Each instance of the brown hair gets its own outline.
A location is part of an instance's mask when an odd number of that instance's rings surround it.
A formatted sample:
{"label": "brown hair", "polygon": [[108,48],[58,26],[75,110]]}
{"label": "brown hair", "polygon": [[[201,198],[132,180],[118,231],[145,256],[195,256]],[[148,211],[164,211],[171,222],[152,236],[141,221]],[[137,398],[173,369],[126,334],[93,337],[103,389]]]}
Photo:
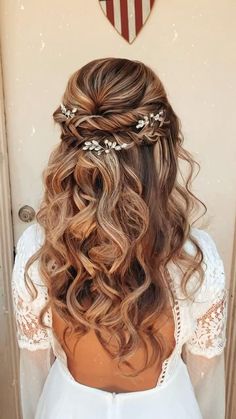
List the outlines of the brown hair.
{"label": "brown hair", "polygon": [[[205,205],[189,190],[196,162],[182,146],[183,138],[180,129],[180,122],[170,104],[160,79],[150,68],[141,62],[120,58],[94,59],[70,76],[63,98],[63,103],[69,109],[76,107],[77,111],[72,118],[66,118],[59,106],[52,115],[61,130],[61,140],[52,152],[43,175],[45,190],[43,200],[35,218],[45,231],[44,245],[28,260],[26,271],[34,260],[39,259],[39,268],[50,297],[49,301],[41,313],[40,320],[42,325],[45,312],[51,304],[78,339],[92,328],[109,355],[132,367],[127,360],[141,345],[146,351],[145,340],[150,339],[152,350],[152,357],[146,359],[143,369],[152,365],[163,353],[163,345],[154,324],[167,305],[168,297],[172,293],[167,274],[167,264],[170,260],[183,266],[182,288],[186,297],[190,297],[187,293],[186,285],[191,275],[197,270],[200,274],[200,286],[203,279],[202,261],[203,253],[190,231],[190,217],[200,204]],[[99,141],[106,139],[129,143],[127,149],[115,150],[99,155],[95,152],[82,149],[82,143],[92,139]],[[150,113],[155,113],[164,108],[165,120],[163,125],[147,126],[142,129],[136,129],[137,120]],[[189,172],[182,185],[177,177],[180,172],[180,160],[188,164]],[[196,255],[189,255],[182,246],[189,238],[196,248]],[[117,340],[117,349],[113,352],[105,338],[105,332]],[[32,291],[32,283],[28,274],[24,276],[28,286]]]}

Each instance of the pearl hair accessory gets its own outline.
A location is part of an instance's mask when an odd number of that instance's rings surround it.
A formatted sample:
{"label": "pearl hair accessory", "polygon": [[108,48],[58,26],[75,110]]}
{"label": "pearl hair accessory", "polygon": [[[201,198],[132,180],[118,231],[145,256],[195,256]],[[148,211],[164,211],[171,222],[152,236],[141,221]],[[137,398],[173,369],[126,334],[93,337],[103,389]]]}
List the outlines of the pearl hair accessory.
{"label": "pearl hair accessory", "polygon": [[68,118],[69,118],[73,117],[75,113],[76,113],[78,109],[76,108],[71,109],[73,110],[67,109],[61,102],[60,108],[61,106],[61,112]]}
{"label": "pearl hair accessory", "polygon": [[82,147],[83,150],[93,150],[97,151],[97,153],[99,156],[102,152],[109,153],[111,149],[120,150],[123,148],[127,147],[128,143],[123,143],[120,145],[115,141],[110,141],[107,139],[105,139],[104,143],[105,147],[102,146],[99,142],[95,140],[89,141],[85,141],[85,146]]}
{"label": "pearl hair accessory", "polygon": [[[95,150],[99,156],[102,152],[109,153],[111,149],[117,150],[117,151],[127,147],[128,143],[119,144],[115,141],[110,141],[107,139],[104,140],[104,145],[101,145],[101,143],[94,139],[93,140],[84,142],[85,145],[81,148],[84,150],[89,150],[87,151]],[[136,127],[138,129],[148,126],[148,125],[153,126],[156,121],[160,121],[160,128],[164,122],[164,111],[162,108],[157,114],[151,113],[149,115],[145,115],[143,119],[138,120]],[[79,108],[74,107],[72,110],[68,109],[61,103],[60,105],[62,113],[68,118],[72,118],[75,114]]]}
{"label": "pearl hair accessory", "polygon": [[160,127],[163,125],[164,121],[164,112],[162,108],[155,116],[153,113],[151,113],[147,116],[146,114],[143,119],[138,120],[138,125],[137,123],[136,128],[143,128],[143,127],[148,125],[153,126],[155,121],[160,121]]}

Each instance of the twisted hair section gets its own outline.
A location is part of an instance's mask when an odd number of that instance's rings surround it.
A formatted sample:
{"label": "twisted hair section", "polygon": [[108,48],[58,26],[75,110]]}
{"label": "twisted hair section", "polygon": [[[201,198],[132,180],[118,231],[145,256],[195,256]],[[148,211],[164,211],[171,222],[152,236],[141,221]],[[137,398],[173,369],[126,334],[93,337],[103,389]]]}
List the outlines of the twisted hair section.
{"label": "twisted hair section", "polygon": [[[42,246],[28,262],[26,268],[25,279],[34,299],[36,293],[28,272],[29,267],[37,258],[42,277],[49,291],[49,301],[41,312],[40,321],[44,325],[44,314],[51,305],[67,325],[64,340],[71,332],[79,339],[90,330],[94,331],[107,353],[119,362],[121,368],[123,364],[130,368],[129,375],[134,376],[164,357],[165,344],[159,331],[158,317],[168,308],[170,294],[173,298],[166,266],[170,260],[182,267],[183,276],[181,284],[186,298],[192,298],[187,292],[187,283],[195,272],[199,273],[199,287],[203,280],[202,262],[203,258],[202,250],[190,233],[190,220],[203,204],[191,191],[191,184],[196,163],[190,153],[184,149],[179,119],[170,104],[163,86],[157,75],[143,63],[120,58],[105,58],[92,61],[74,73],[69,79],[62,101],[68,109],[78,108],[71,118],[66,118],[59,106],[53,114],[54,120],[60,127],[61,139],[52,152],[43,174],[44,195],[35,219],[45,230],[45,240]],[[82,150],[82,143],[92,139],[99,141],[106,139],[115,140],[118,144],[129,143],[127,148],[105,154],[98,155],[92,150]],[[164,110],[164,123],[145,126],[140,130],[136,128],[137,120],[150,113],[157,113],[160,109]],[[142,368],[136,371],[128,360],[141,346],[146,355]],[[189,238],[196,248],[195,256],[191,256],[184,251],[183,245]],[[186,177],[181,174],[180,162],[187,164]],[[112,348],[109,344],[111,336],[116,343]],[[151,343],[151,352],[148,348],[147,342]]]}

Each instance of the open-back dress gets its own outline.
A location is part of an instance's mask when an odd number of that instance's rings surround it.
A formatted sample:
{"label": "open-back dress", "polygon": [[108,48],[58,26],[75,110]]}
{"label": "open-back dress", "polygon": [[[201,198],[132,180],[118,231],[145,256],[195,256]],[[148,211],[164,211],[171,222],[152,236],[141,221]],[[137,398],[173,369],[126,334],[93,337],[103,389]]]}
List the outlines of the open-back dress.
{"label": "open-back dress", "polygon": [[[226,286],[224,266],[214,241],[210,234],[202,229],[191,227],[191,233],[197,240],[203,251],[204,280],[193,301],[184,298],[180,287],[181,273],[178,267],[170,262],[168,268],[175,297],[173,312],[175,327],[174,336],[176,344],[171,354],[164,362],[155,387],[146,390],[125,392],[112,392],[82,384],[73,377],[68,367],[67,357],[52,328],[40,327],[37,315],[48,299],[48,291],[39,273],[37,261],[32,264],[29,270],[29,274],[38,292],[37,298],[32,302],[24,281],[24,268],[29,257],[39,249],[44,239],[44,232],[37,222],[27,227],[18,240],[12,276],[12,288],[13,304],[16,322],[16,332],[20,353],[20,393],[23,419],[127,419],[131,418],[140,419],[225,419],[225,384],[224,351],[226,340],[226,327],[228,290]],[[196,250],[188,239],[184,245],[187,252],[191,254]],[[46,314],[46,323],[52,327],[52,314],[50,308]],[[194,275],[190,278],[189,287],[195,286],[196,279]]]}

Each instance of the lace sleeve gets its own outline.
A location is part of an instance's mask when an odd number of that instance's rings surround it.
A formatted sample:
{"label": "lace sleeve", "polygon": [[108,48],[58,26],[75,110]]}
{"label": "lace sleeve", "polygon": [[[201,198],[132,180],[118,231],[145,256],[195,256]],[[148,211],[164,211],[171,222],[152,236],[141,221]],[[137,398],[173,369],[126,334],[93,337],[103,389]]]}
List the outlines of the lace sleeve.
{"label": "lace sleeve", "polygon": [[[16,332],[18,344],[20,348],[26,348],[30,350],[45,349],[50,347],[49,337],[48,335],[47,328],[40,326],[38,317],[41,309],[45,304],[48,297],[47,290],[39,276],[36,262],[30,267],[29,274],[38,292],[36,299],[32,301],[24,281],[24,271],[26,263],[29,258],[37,249],[37,243],[35,240],[35,227],[33,230],[34,225],[32,225],[26,229],[17,242],[15,259],[12,274],[12,295],[13,305],[16,323]],[[50,316],[48,312],[45,321],[46,319],[48,325],[50,325]]]}
{"label": "lace sleeve", "polygon": [[225,419],[225,373],[224,350],[227,338],[226,330],[227,324],[228,290],[226,286],[224,265],[212,237],[207,233],[202,230],[201,241],[202,247],[206,264],[204,282],[192,305],[193,331],[183,346],[182,356],[187,366],[199,406],[202,413],[203,419]]}
{"label": "lace sleeve", "polygon": [[203,268],[205,272],[204,281],[200,289],[197,293],[191,308],[194,325],[194,329],[192,334],[188,339],[186,343],[186,348],[192,353],[210,358],[223,352],[226,342],[226,330],[228,299],[228,290],[226,286],[226,282],[224,265],[218,251],[215,243],[210,234],[202,230],[198,230],[202,233],[199,239],[203,252],[204,260]]}
{"label": "lace sleeve", "polygon": [[[37,264],[33,264],[29,271],[29,273],[38,291],[38,296],[32,302],[24,281],[24,270],[26,262],[31,255],[37,250],[39,244],[37,240],[39,231],[37,225],[33,224],[28,227],[20,237],[17,243],[15,259],[12,274],[12,296],[14,313],[15,317],[16,333],[19,349],[19,370],[20,394],[22,417],[25,419],[34,419],[38,403],[43,387],[51,366],[55,358],[51,347],[47,328],[41,326],[38,320],[39,312],[44,305],[48,297],[46,288],[41,281],[37,268]],[[46,321],[48,325],[51,326],[51,318],[48,313]]]}
{"label": "lace sleeve", "polygon": [[186,343],[186,347],[191,353],[204,356],[210,358],[221,353],[224,349],[226,344],[226,328],[227,308],[228,290],[222,289],[217,296],[209,309],[203,315],[196,319],[196,326],[195,330],[193,334]]}

